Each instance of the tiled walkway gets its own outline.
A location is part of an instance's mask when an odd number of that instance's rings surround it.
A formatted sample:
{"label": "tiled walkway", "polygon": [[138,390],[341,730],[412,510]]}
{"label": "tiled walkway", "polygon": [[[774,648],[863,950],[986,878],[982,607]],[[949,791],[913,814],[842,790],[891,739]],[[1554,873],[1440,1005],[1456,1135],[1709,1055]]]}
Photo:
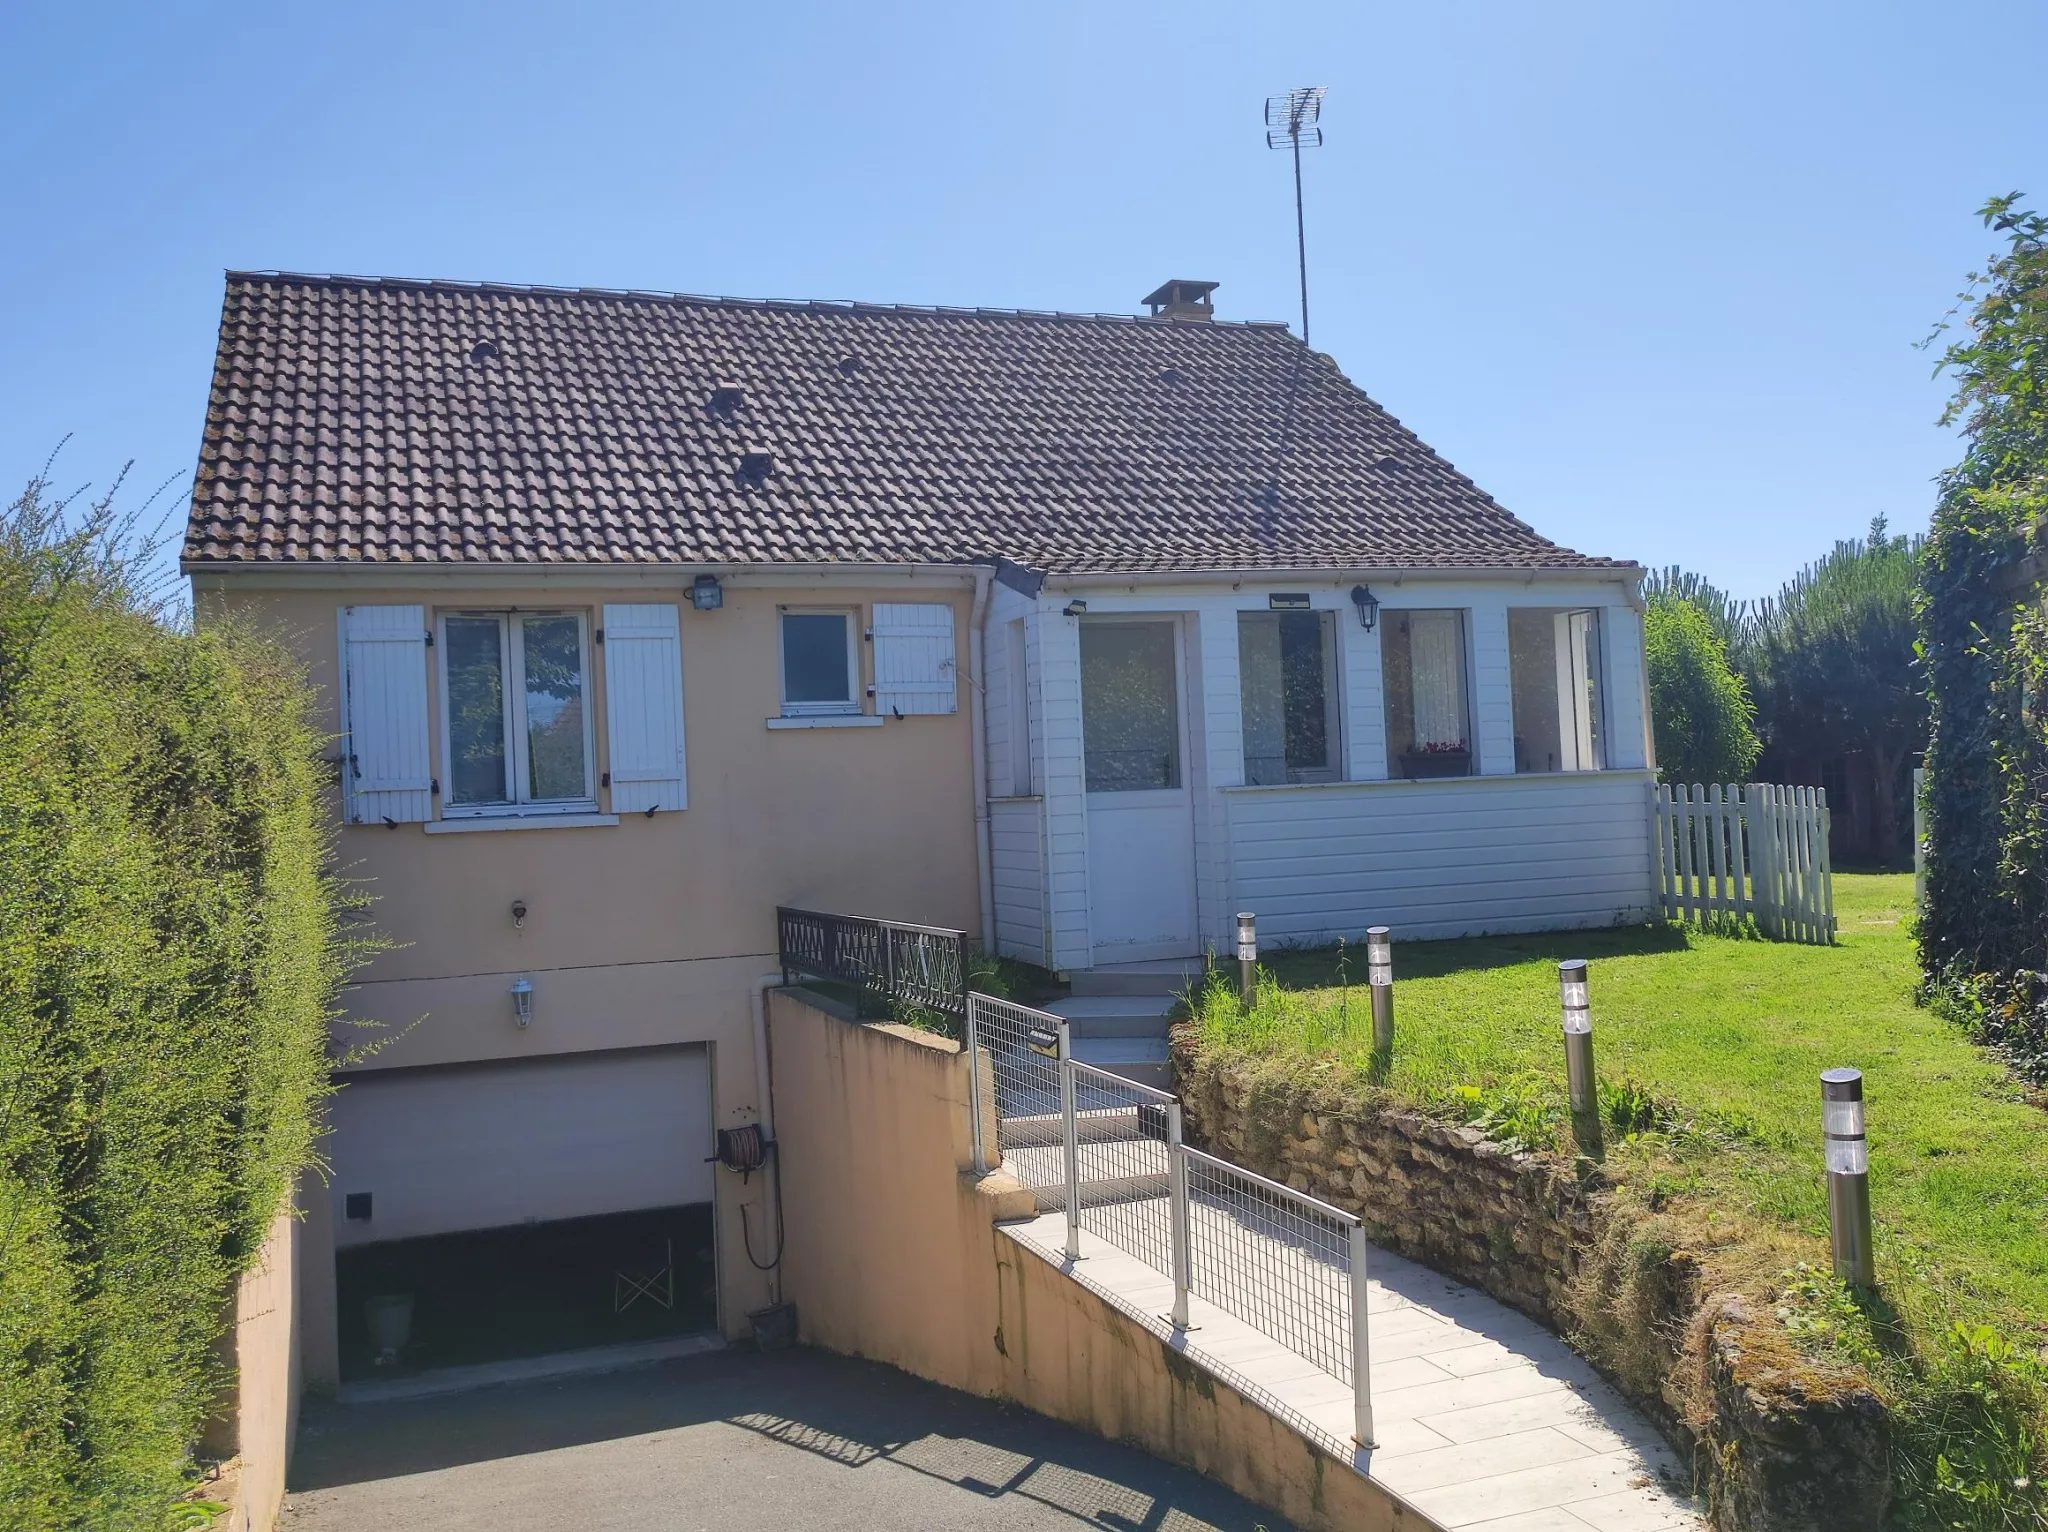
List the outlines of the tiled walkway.
{"label": "tiled walkway", "polygon": [[1176,1335],[1166,1320],[1173,1287],[1153,1266],[1084,1231],[1081,1261],[1067,1267],[1064,1214],[1052,1213],[1001,1230],[1133,1319],[1451,1532],[1703,1532],[1707,1524],[1683,1495],[1684,1470],[1650,1424],[1552,1333],[1482,1294],[1389,1253],[1373,1252],[1368,1299],[1376,1447],[1368,1452],[1352,1445],[1353,1398],[1348,1386],[1211,1303],[1193,1299],[1190,1331]]}

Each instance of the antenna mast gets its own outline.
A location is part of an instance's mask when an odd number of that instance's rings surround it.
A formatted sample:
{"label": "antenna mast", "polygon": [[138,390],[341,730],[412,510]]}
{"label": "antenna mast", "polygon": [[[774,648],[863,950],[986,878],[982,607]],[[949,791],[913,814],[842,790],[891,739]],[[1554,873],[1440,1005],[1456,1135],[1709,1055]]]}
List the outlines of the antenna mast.
{"label": "antenna mast", "polygon": [[1327,88],[1319,86],[1298,88],[1283,95],[1269,97],[1264,104],[1268,149],[1292,149],[1297,221],[1297,235],[1302,318],[1301,335],[1304,350],[1309,338],[1308,300],[1301,162],[1302,147],[1320,148],[1324,140],[1319,123],[1320,104]]}

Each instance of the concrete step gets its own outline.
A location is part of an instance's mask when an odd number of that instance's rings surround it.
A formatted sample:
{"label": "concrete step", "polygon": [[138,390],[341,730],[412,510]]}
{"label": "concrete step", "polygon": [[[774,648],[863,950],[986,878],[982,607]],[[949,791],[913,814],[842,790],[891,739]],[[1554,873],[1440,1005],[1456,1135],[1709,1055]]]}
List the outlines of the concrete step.
{"label": "concrete step", "polygon": [[1069,1021],[1071,1034],[1075,1039],[1119,1037],[1165,1037],[1173,1001],[1171,997],[1152,995],[1109,995],[1075,997],[1055,1002],[1049,1009]]}
{"label": "concrete step", "polygon": [[1136,1082],[1160,1089],[1170,1089],[1170,1066],[1166,1038],[1113,1036],[1104,1038],[1076,1038],[1073,1045],[1077,1061]]}
{"label": "concrete step", "polygon": [[1177,996],[1199,981],[1206,967],[1199,958],[1115,965],[1074,971],[1069,975],[1071,992],[1076,997],[1127,995]]}

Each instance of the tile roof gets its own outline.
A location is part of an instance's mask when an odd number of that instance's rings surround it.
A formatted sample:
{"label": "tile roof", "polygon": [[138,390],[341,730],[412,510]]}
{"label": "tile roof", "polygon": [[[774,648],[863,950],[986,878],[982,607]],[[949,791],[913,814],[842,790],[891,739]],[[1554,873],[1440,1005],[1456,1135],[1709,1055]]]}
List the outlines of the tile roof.
{"label": "tile roof", "polygon": [[1280,325],[826,303],[791,303],[421,281],[230,273],[184,557],[188,563],[952,562],[1001,556],[1043,572],[1258,568],[1617,568],[1554,545],[1511,516]]}

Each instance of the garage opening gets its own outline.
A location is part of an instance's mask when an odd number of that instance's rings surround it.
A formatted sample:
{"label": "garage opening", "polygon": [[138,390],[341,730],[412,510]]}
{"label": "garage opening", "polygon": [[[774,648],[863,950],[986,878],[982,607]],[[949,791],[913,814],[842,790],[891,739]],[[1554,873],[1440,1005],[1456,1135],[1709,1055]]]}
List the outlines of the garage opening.
{"label": "garage opening", "polygon": [[701,1046],[620,1051],[456,1067],[369,1072],[348,1079],[333,1100],[331,1137],[340,1363],[344,1382],[700,1332],[717,1328],[708,1058]]}

